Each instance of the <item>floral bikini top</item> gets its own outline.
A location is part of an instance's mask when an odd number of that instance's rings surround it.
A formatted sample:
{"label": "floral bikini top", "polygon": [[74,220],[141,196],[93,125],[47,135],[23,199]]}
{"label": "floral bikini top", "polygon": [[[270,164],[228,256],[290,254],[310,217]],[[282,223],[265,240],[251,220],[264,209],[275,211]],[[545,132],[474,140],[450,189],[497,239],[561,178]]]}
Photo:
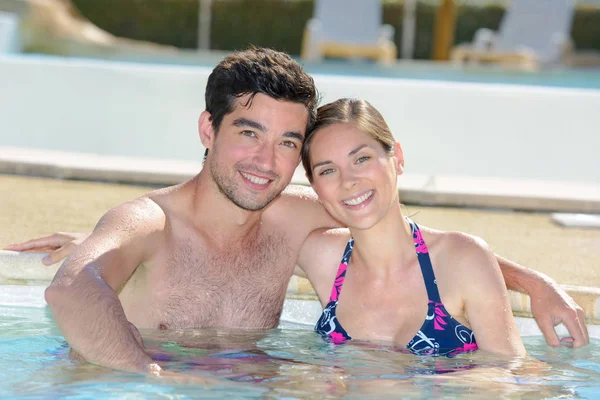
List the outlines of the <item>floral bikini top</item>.
{"label": "floral bikini top", "polygon": [[[427,247],[423,239],[421,232],[416,223],[405,217],[411,227],[417,255],[423,276],[428,296],[428,310],[426,318],[421,328],[407,345],[407,349],[412,353],[418,355],[437,355],[453,356],[459,353],[474,351],[478,349],[473,332],[449,315],[441,301]],[[350,238],[346,247],[336,277],[329,301],[315,327],[315,331],[325,337],[329,338],[335,343],[341,343],[351,338],[341,325],[336,316],[336,311],[338,300],[345,278],[346,272],[353,248],[354,239]]]}

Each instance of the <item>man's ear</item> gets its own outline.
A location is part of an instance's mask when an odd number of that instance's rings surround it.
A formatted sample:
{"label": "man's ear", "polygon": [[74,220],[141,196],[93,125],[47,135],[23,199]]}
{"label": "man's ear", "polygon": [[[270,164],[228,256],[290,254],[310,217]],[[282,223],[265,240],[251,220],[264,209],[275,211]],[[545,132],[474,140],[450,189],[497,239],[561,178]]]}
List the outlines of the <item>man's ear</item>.
{"label": "man's ear", "polygon": [[397,171],[397,175],[402,175],[404,170],[404,157],[401,145],[398,141],[394,141],[394,153],[395,163]]}
{"label": "man's ear", "polygon": [[213,147],[215,136],[210,113],[204,110],[201,114],[198,120],[198,131],[200,138],[201,142],[205,148],[210,149]]}

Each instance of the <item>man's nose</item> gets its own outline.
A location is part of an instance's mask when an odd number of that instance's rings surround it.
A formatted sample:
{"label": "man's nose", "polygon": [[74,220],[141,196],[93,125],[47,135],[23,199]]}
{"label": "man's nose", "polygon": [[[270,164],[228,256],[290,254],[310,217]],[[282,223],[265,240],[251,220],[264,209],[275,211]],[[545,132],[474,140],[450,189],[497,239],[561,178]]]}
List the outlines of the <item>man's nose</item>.
{"label": "man's nose", "polygon": [[264,143],[258,150],[255,155],[255,163],[258,167],[264,171],[270,171],[274,170],[275,164],[275,152],[274,148],[272,144]]}

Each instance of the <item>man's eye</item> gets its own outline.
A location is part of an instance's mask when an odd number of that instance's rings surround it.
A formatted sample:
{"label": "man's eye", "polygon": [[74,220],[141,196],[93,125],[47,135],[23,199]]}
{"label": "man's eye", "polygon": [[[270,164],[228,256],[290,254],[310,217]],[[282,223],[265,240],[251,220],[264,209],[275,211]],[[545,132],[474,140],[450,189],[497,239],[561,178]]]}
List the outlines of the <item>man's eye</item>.
{"label": "man's eye", "polygon": [[291,141],[283,141],[282,143],[283,145],[292,149],[294,149],[298,148],[297,144],[295,142]]}
{"label": "man's eye", "polygon": [[249,137],[256,137],[256,134],[252,131],[243,131],[242,130],[241,135]]}

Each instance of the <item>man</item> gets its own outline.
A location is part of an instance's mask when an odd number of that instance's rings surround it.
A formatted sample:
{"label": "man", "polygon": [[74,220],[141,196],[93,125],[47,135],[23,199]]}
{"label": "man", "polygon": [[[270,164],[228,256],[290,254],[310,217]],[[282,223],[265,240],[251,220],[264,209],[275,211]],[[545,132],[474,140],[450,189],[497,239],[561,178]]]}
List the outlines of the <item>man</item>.
{"label": "man", "polygon": [[[309,188],[287,187],[299,162],[304,135],[313,123],[318,99],[313,80],[287,54],[265,49],[253,49],[228,55],[213,71],[209,78],[205,94],[206,110],[200,116],[198,126],[201,142],[208,149],[204,168],[196,177],[179,185],[155,191],[109,210],[101,219],[92,234],[71,253],[46,291],[46,298],[61,331],[73,349],[88,361],[113,368],[161,375],[163,371],[144,351],[137,328],[177,329],[195,327],[274,328],[278,323],[288,283],[300,253],[312,250],[303,246],[304,240],[314,229],[338,226],[320,205]],[[582,311],[568,296],[543,276],[500,258],[500,264],[509,289],[527,291],[532,297],[532,308],[549,343],[559,345],[552,326],[564,320],[574,338],[574,346],[581,346],[588,342]],[[21,250],[39,241],[11,248]],[[300,269],[319,267],[299,265]]]}

